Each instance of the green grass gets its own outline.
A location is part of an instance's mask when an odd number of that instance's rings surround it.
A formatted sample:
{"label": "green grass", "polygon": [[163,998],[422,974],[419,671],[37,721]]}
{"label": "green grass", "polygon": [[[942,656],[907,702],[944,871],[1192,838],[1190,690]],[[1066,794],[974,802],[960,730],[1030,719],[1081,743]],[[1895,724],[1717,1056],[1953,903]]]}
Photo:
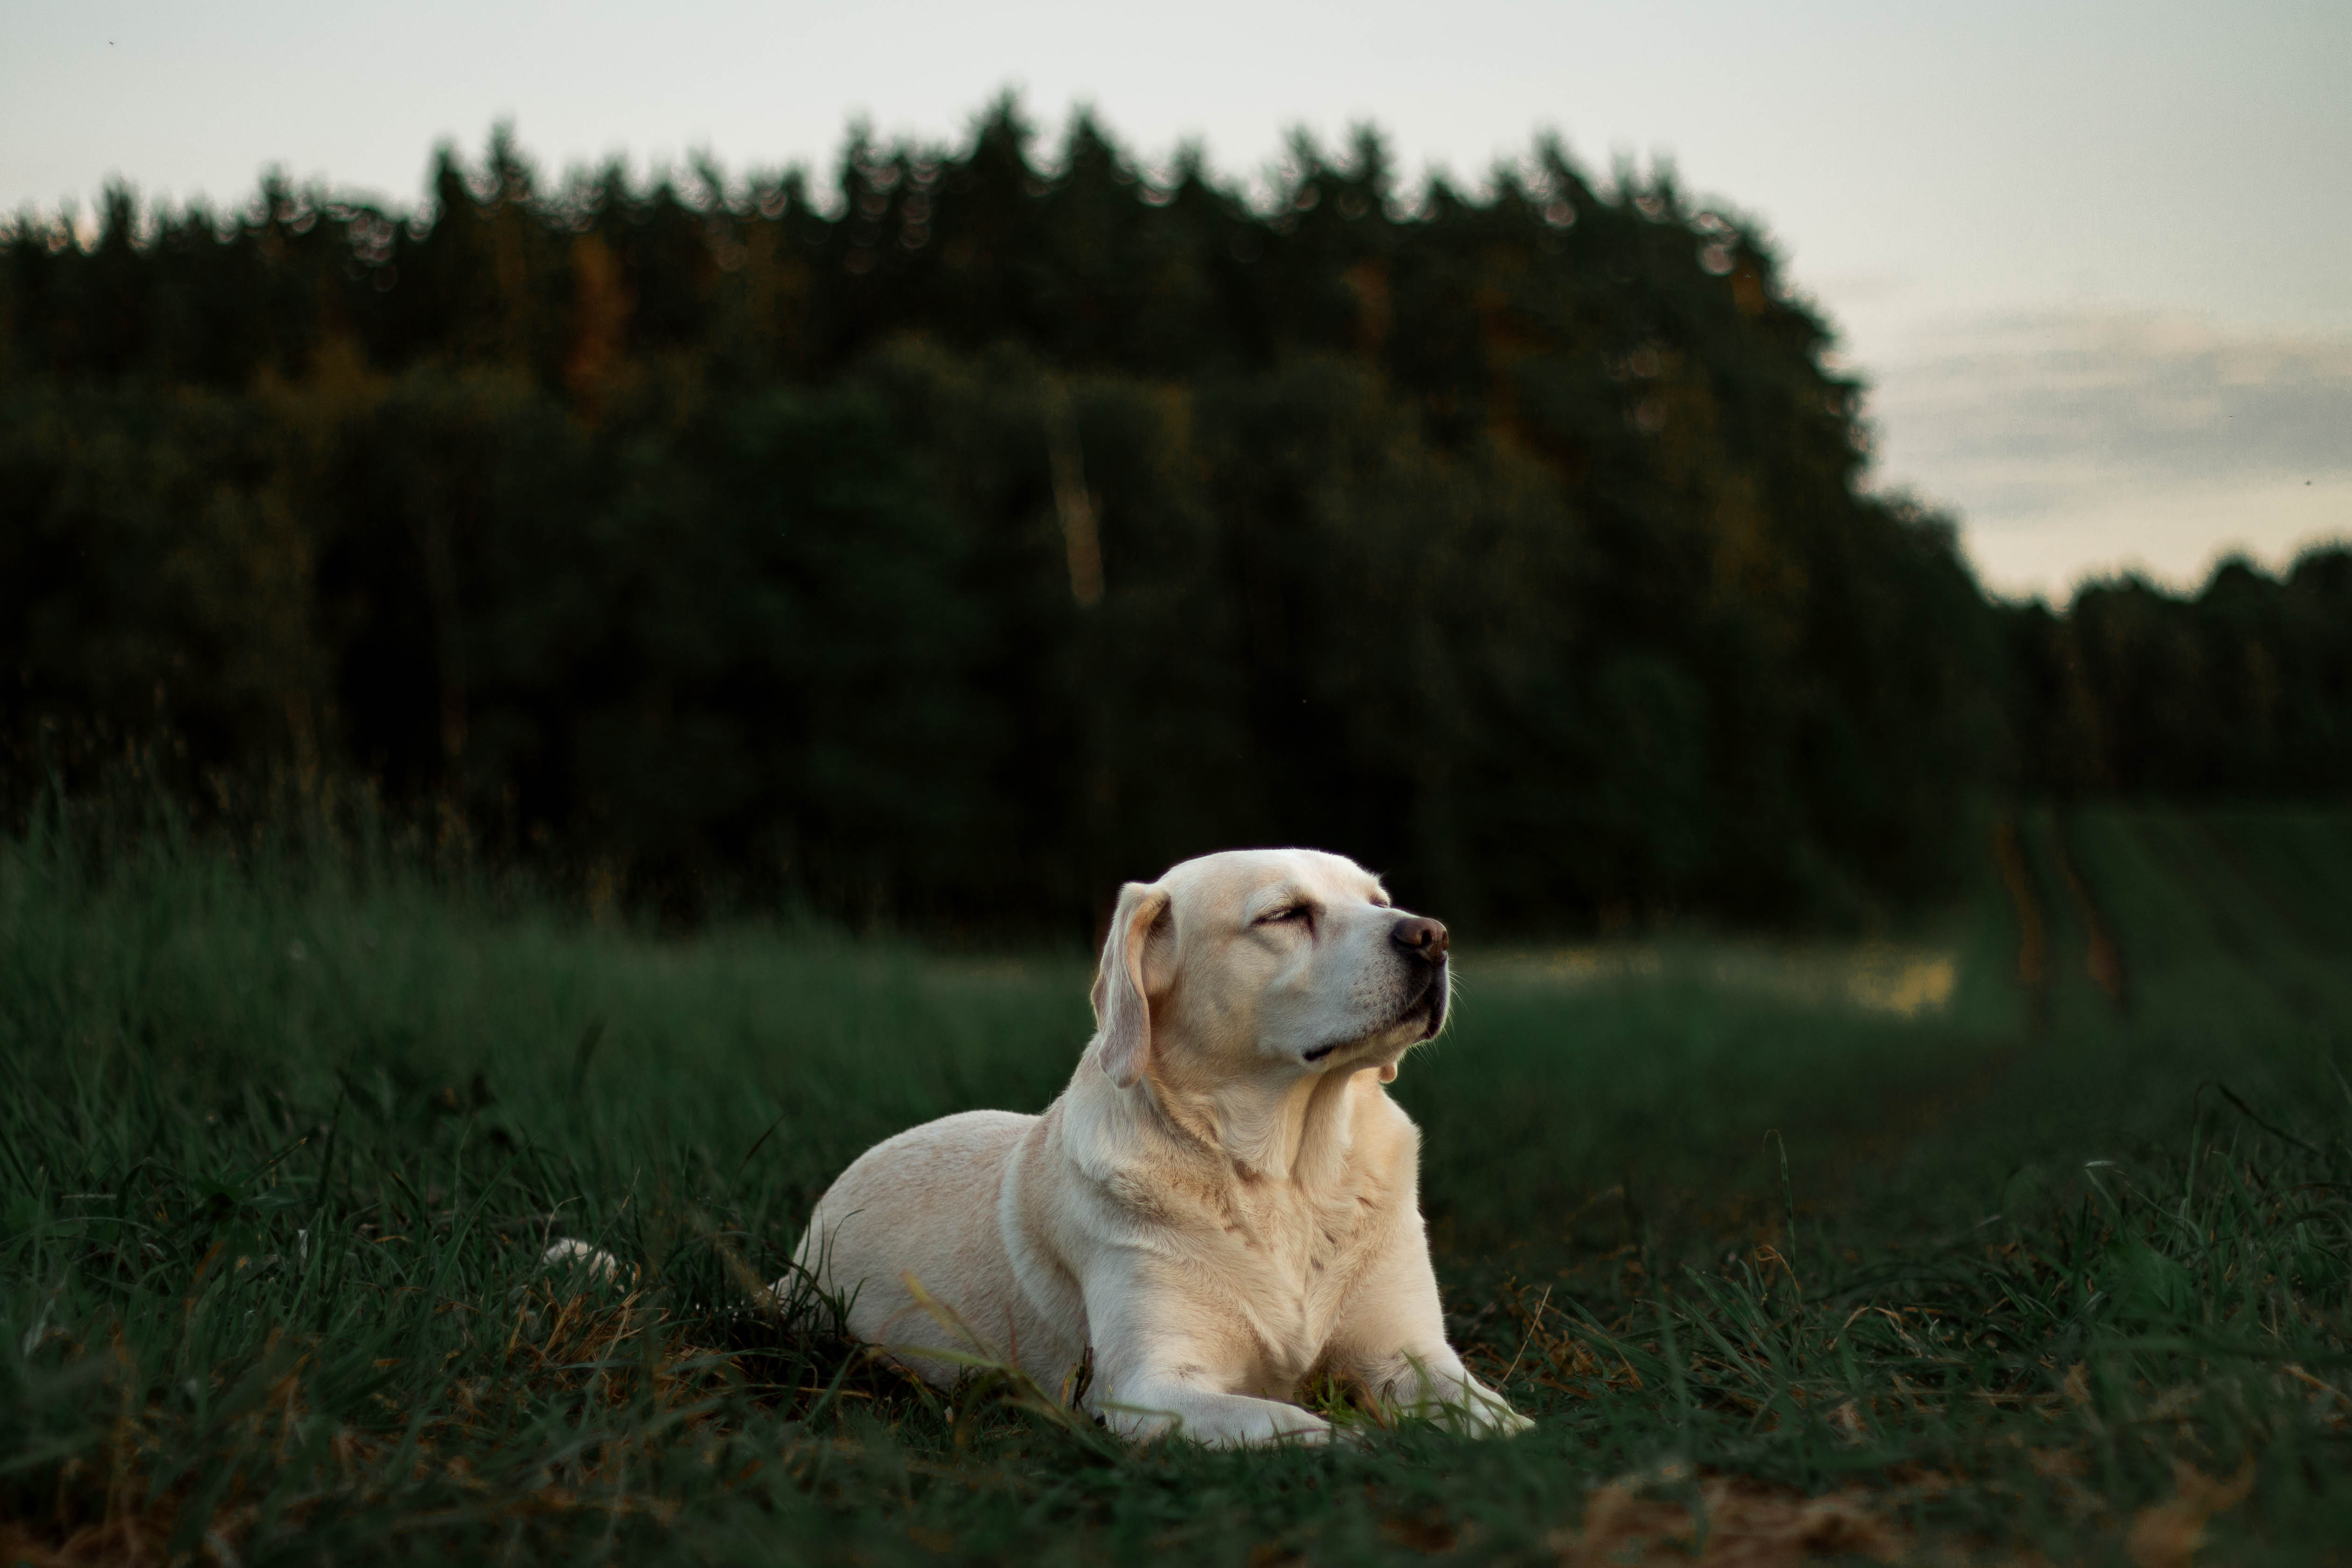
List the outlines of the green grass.
{"label": "green grass", "polygon": [[[2041,913],[2043,982],[2018,983],[2020,919],[1987,843],[1981,892],[1933,932],[1957,976],[1945,1004],[1908,1018],[1855,1004],[1834,983],[1838,954],[1689,938],[1564,965],[1464,946],[1458,1024],[1396,1086],[1425,1133],[1424,1197],[1457,1341],[1539,1426],[1517,1442],[1476,1444],[1411,1426],[1320,1452],[1127,1451],[985,1379],[939,1400],[856,1357],[814,1310],[791,1323],[751,1309],[743,1281],[774,1277],[814,1195],[869,1142],[916,1121],[973,1105],[1039,1109],[1065,1081],[1089,1029],[1082,956],[958,960],[805,926],[742,923],[686,940],[602,928],[527,896],[443,884],[390,857],[225,852],[174,838],[39,829],[0,852],[0,1561],[520,1559],[714,1562],[1125,1561],[1155,1547],[1208,1562],[1624,1560],[1730,1551],[2167,1561],[2202,1521],[2231,1561],[2310,1562],[2352,1542],[2352,817],[2105,810],[2021,823],[2019,888]],[[609,1247],[630,1270],[612,1285],[537,1266],[549,1233]],[[2086,972],[2094,921],[2124,962],[2120,987]]]}

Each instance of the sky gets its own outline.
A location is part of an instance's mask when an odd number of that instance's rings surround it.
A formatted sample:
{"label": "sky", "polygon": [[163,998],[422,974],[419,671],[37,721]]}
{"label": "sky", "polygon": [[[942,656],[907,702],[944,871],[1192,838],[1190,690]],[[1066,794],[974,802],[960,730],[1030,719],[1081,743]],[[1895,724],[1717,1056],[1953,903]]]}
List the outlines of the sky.
{"label": "sky", "polygon": [[1550,130],[1596,174],[1621,159],[1672,162],[1685,187],[1760,221],[1840,335],[1839,363],[1871,384],[1874,486],[1906,490],[1951,513],[1981,577],[1998,592],[2063,595],[2083,579],[2130,570],[2190,586],[2233,549],[2275,569],[2307,543],[2352,535],[2352,4],[1908,4],[1895,0],[1593,5],[1500,0],[1108,4],[671,0],[664,5],[416,0],[396,6],[223,0],[200,7],[155,0],[0,1],[0,209],[84,207],[115,177],[149,197],[241,204],[270,166],[341,192],[419,205],[432,147],[447,140],[477,152],[501,120],[548,171],[623,156],[639,169],[709,152],[730,171],[831,165],[854,119],[884,134],[955,141],[987,100],[1011,88],[1050,133],[1080,104],[1147,162],[1192,141],[1229,176],[1259,176],[1299,128],[1334,143],[1361,121],[1382,129],[1403,167],[1474,182]]}

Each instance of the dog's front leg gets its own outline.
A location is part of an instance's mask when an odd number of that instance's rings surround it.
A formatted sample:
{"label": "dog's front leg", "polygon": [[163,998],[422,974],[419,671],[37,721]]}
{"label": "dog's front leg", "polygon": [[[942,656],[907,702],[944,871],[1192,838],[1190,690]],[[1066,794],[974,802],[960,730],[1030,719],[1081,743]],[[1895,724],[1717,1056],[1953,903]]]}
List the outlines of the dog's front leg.
{"label": "dog's front leg", "polygon": [[1529,1429],[1534,1423],[1512,1410],[1504,1397],[1473,1377],[1445,1337],[1441,1306],[1419,1215],[1409,1210],[1383,1257],[1368,1272],[1346,1302],[1326,1355],[1331,1369],[1381,1403],[1404,1414],[1481,1436],[1509,1436]]}
{"label": "dog's front leg", "polygon": [[1322,1444],[1330,1438],[1328,1423],[1297,1406],[1234,1391],[1246,1385],[1247,1325],[1214,1304],[1191,1301],[1147,1268],[1091,1270],[1085,1288],[1095,1376],[1085,1403],[1112,1430],[1134,1441],[1176,1437],[1213,1446],[1242,1447],[1288,1441]]}

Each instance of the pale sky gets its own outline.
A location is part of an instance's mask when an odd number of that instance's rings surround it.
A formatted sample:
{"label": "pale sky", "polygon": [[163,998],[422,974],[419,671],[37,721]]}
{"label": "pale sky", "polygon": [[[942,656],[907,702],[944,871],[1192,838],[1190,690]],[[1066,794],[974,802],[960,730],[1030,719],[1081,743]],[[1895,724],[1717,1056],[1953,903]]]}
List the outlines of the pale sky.
{"label": "pale sky", "polygon": [[1979,570],[1997,591],[2063,592],[2084,575],[2134,567],[2186,584],[2232,548],[2275,567],[2302,544],[2352,532],[2352,4],[1903,4],[1882,0],[1602,5],[1463,0],[1448,5],[939,3],[613,5],[428,1],[366,7],[307,0],[96,0],[69,5],[0,0],[0,206],[89,205],[110,176],[153,196],[243,202],[267,165],[348,192],[416,205],[433,144],[451,139],[474,154],[501,119],[549,172],[622,153],[639,168],[707,150],[730,170],[832,164],[853,116],[888,134],[953,141],[995,92],[1015,87],[1050,137],[1080,102],[1147,162],[1197,140],[1222,172],[1255,175],[1299,125],[1333,142],[1362,120],[1383,128],[1407,171],[1441,167],[1469,182],[1550,128],[1596,175],[1621,154],[1673,160],[1686,188],[1761,220],[1843,338],[1843,361],[1872,382],[1877,480],[1953,511]]}

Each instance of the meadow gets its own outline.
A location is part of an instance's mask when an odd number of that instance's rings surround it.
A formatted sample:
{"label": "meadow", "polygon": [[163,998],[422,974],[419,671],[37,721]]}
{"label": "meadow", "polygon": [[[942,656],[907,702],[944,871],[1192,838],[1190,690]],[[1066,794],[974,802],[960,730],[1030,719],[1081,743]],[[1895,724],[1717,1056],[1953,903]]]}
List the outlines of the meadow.
{"label": "meadow", "polygon": [[[1083,953],[955,954],[813,924],[734,919],[686,935],[611,920],[382,844],[204,841],[165,821],[136,831],[47,812],[0,853],[0,1563],[498,1561],[1210,1563],[1986,1561],[2296,1563],[2341,1559],[2352,1510],[2352,814],[2108,808],[1971,825],[1976,883],[1951,912],[1877,943],[1777,942],[1685,931],[1575,950],[1511,951],[1460,941],[1457,1022],[1407,1063],[1394,1092],[1424,1129],[1423,1199],[1455,1342],[1538,1426],[1507,1444],[1348,1411],[1356,1440],[1311,1452],[1120,1447],[1042,1391],[982,1369],[951,1398],[925,1393],[841,1342],[822,1299],[761,1303],[824,1184],[872,1140],[970,1106],[1041,1109],[1068,1076],[1090,1030]],[[619,1274],[541,1263],[552,1237],[609,1249]]]}

